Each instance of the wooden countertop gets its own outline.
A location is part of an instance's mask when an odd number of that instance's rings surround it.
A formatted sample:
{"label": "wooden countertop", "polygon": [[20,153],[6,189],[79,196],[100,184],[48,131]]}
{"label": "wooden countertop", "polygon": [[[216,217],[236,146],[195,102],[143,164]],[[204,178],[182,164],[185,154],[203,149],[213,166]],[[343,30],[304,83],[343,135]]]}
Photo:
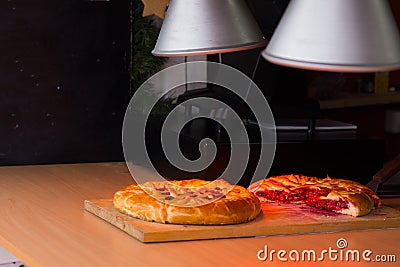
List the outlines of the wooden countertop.
{"label": "wooden countertop", "polygon": [[[342,237],[347,241],[348,249],[361,251],[372,250],[371,259],[376,255],[394,255],[397,262],[380,263],[381,266],[397,266],[400,259],[400,229],[375,230],[334,233],[276,236],[176,242],[143,244],[115,227],[84,210],[83,203],[85,199],[111,198],[117,189],[134,182],[123,163],[94,163],[88,164],[45,165],[0,167],[0,245],[30,266],[186,266],[284,266],[294,262],[284,262],[277,259],[261,261],[257,257],[257,252],[267,246],[269,250],[303,251],[312,249],[318,253],[325,249],[337,249],[336,241]],[[365,261],[330,261],[327,254],[323,262],[301,261],[297,263],[306,266],[314,265],[329,266],[336,262],[345,266],[375,265]],[[400,198],[383,200],[388,205],[400,208]]]}
{"label": "wooden countertop", "polygon": [[349,94],[338,98],[323,100],[319,101],[321,110],[328,109],[347,108],[363,106],[380,105],[400,103],[400,92],[388,92],[386,93],[371,93]]}

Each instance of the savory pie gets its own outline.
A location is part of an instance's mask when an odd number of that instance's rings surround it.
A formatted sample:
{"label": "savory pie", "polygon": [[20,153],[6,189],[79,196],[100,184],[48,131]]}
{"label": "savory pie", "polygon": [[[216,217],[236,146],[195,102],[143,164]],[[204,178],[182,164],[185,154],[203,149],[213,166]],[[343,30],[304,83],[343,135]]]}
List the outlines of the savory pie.
{"label": "savory pie", "polygon": [[240,186],[230,184],[224,180],[206,181],[198,179],[190,179],[192,180],[170,181],[161,181],[147,182],[139,185],[135,184],[130,185],[116,192],[113,199],[114,206],[119,211],[135,218],[162,223],[208,225],[232,224],[243,223],[255,219],[261,211],[261,205],[259,199],[245,188]]}

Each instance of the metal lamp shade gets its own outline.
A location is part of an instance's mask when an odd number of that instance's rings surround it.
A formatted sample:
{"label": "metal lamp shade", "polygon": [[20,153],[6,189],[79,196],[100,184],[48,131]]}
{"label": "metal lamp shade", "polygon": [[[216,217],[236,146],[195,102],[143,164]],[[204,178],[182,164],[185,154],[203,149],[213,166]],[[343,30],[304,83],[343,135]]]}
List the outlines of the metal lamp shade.
{"label": "metal lamp shade", "polygon": [[258,25],[244,0],[171,0],[155,47],[152,53],[157,56],[188,56],[204,54],[223,53],[256,48],[261,47],[266,45],[266,41]]}
{"label": "metal lamp shade", "polygon": [[373,72],[394,70],[400,68],[400,41],[399,32],[389,6],[386,0],[292,0],[286,10],[267,47],[262,53],[263,57],[273,63],[290,67],[325,71],[346,72]]}

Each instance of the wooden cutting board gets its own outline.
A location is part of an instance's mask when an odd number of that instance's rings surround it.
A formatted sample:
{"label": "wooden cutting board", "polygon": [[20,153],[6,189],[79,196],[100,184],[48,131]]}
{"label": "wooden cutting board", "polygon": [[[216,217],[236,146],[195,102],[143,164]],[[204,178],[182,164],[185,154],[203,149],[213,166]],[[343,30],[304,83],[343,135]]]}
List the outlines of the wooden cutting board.
{"label": "wooden cutting board", "polygon": [[360,217],[333,214],[329,212],[320,212],[314,209],[293,205],[266,204],[262,206],[263,212],[254,220],[245,224],[227,225],[197,226],[165,224],[143,221],[129,217],[117,211],[114,207],[111,199],[98,199],[96,200],[85,200],[84,205],[85,210],[90,212],[124,231],[144,243],[151,242],[159,242],[193,240],[223,238],[244,237],[289,234],[329,232],[370,229],[393,228],[400,228],[400,211],[386,206],[383,206],[373,211],[368,215]]}

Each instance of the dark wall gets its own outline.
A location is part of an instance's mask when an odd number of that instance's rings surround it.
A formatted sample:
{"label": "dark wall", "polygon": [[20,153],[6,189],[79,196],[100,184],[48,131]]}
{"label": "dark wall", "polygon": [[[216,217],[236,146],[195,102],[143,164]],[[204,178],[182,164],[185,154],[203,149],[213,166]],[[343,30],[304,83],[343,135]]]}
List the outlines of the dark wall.
{"label": "dark wall", "polygon": [[[275,118],[306,118],[319,116],[319,113],[314,109],[319,104],[310,102],[307,98],[307,81],[307,71],[305,70],[290,68],[281,66],[270,63],[260,56],[261,52],[264,48],[251,50],[222,54],[223,63],[232,66],[241,71],[249,77],[253,77],[254,71],[254,81],[267,99],[274,114]],[[288,0],[245,0],[259,25],[264,36],[268,40],[272,37],[273,33],[290,1]],[[208,56],[212,60],[217,61],[218,59],[212,56]]]}
{"label": "dark wall", "polygon": [[7,1],[0,1],[0,165],[98,161],[122,159],[121,148],[121,130],[122,120],[129,97],[129,81],[127,73],[126,55],[129,50],[129,1],[92,2],[81,0],[33,0]]}
{"label": "dark wall", "polygon": [[[400,1],[396,0],[389,0],[389,3],[391,7],[393,14],[397,23],[398,28],[400,29]],[[398,71],[393,71],[389,73],[390,77],[390,86],[392,86],[400,88],[400,70],[396,70]]]}

